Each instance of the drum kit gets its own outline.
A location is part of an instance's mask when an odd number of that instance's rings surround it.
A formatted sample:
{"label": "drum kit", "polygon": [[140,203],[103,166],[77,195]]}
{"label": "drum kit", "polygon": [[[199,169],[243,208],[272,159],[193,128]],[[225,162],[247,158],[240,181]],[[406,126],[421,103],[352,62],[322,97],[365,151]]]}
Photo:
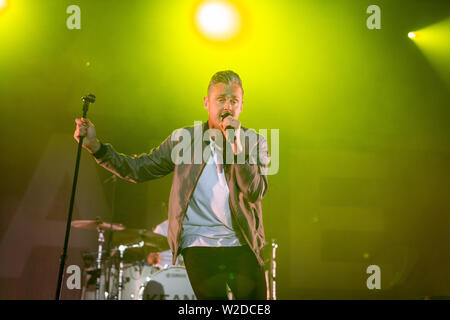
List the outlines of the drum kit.
{"label": "drum kit", "polygon": [[[98,247],[96,252],[84,253],[83,258],[85,263],[84,272],[84,283],[81,294],[81,299],[86,300],[192,300],[196,299],[185,269],[182,263],[174,266],[161,266],[154,257],[170,248],[166,237],[145,229],[129,229],[120,224],[105,222],[98,218],[94,220],[77,220],[72,222],[72,227],[88,230],[97,231],[98,237]],[[107,230],[112,231],[105,250],[105,234]]]}

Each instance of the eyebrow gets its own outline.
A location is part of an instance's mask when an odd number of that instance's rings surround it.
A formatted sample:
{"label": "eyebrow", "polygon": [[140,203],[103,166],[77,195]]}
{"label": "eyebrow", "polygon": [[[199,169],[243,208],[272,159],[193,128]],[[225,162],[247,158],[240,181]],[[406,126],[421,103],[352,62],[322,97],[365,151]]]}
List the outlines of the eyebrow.
{"label": "eyebrow", "polygon": [[[226,95],[224,94],[220,94],[222,95],[217,96],[217,98],[225,97],[226,99]],[[234,98],[239,100],[239,98],[237,96],[233,95],[231,95],[231,98]]]}

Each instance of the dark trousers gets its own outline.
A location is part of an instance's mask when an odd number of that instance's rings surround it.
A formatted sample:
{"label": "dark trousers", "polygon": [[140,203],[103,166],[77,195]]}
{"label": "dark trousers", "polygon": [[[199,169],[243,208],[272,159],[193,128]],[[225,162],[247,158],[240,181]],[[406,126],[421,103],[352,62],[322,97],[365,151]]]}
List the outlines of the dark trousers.
{"label": "dark trousers", "polygon": [[189,279],[197,299],[202,300],[206,300],[210,299],[219,300],[228,299],[226,291],[226,283],[229,286],[235,299],[254,300],[265,300],[267,294],[265,276],[263,268],[259,265],[255,256],[248,245],[236,247],[190,247],[183,249],[182,254]]}

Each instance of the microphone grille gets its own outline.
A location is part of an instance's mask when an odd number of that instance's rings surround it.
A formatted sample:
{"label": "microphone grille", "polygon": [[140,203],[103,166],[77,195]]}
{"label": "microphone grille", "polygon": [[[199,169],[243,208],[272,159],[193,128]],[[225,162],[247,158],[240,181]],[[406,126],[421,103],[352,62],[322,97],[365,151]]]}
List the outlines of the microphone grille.
{"label": "microphone grille", "polygon": [[96,99],[95,95],[91,94],[87,94],[89,95],[82,97],[82,101],[84,102],[93,103],[97,100]]}

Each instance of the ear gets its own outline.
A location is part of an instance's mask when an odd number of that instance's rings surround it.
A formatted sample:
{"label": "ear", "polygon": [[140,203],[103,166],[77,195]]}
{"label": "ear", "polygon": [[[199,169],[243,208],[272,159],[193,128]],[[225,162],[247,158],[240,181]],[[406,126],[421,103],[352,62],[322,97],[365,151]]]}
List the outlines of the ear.
{"label": "ear", "polygon": [[239,107],[238,112],[239,110],[239,115],[242,111],[244,102],[243,100]]}
{"label": "ear", "polygon": [[206,95],[203,99],[204,108],[207,110],[209,110],[208,99],[208,98]]}

